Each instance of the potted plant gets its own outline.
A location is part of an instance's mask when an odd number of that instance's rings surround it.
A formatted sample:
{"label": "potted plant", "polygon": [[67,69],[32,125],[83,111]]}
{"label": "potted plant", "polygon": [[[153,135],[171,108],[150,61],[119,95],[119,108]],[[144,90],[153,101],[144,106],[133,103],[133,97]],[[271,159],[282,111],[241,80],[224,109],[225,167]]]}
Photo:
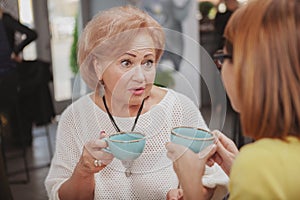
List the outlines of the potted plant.
{"label": "potted plant", "polygon": [[78,34],[78,17],[76,17],[75,22],[75,24],[73,32],[73,40],[71,48],[70,57],[70,67],[73,74],[76,75],[78,73],[79,69],[79,67],[77,63],[77,50]]}
{"label": "potted plant", "polygon": [[163,70],[158,68],[155,79],[154,84],[158,86],[172,88],[174,86],[175,82],[173,76],[173,71],[171,70]]}

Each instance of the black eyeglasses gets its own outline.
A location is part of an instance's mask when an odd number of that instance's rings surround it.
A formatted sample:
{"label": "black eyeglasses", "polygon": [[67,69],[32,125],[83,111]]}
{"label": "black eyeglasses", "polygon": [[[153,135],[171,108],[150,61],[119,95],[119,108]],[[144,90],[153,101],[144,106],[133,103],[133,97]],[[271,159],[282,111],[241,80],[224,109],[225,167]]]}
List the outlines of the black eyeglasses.
{"label": "black eyeglasses", "polygon": [[223,51],[219,51],[217,52],[213,55],[213,59],[218,69],[221,70],[225,59],[231,59],[232,61],[232,55],[228,54],[224,54],[224,52]]}

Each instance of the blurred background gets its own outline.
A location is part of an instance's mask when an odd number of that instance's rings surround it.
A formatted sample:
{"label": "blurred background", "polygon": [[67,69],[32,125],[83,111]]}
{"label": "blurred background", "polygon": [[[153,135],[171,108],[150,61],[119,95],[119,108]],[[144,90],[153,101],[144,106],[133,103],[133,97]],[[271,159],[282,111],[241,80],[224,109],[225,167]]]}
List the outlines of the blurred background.
{"label": "blurred background", "polygon": [[[179,53],[181,58],[180,63],[169,60],[162,60],[159,66],[157,78],[157,83],[183,93],[190,97],[200,109],[207,123],[211,129],[220,129],[229,135],[240,146],[248,141],[240,135],[238,115],[232,110],[222,84],[219,72],[216,68],[212,59],[213,54],[222,47],[222,28],[237,7],[247,2],[247,0],[211,0],[207,1],[201,0],[6,0],[1,0],[6,11],[25,25],[37,31],[39,38],[26,47],[22,52],[24,60],[39,60],[50,63],[50,68],[53,78],[48,84],[55,112],[55,116],[48,123],[41,126],[32,123],[33,144],[22,151],[20,156],[15,156],[15,149],[4,149],[5,167],[8,174],[9,183],[14,199],[48,199],[43,183],[49,169],[49,165],[54,151],[56,130],[60,115],[66,107],[79,97],[90,91],[81,79],[76,62],[76,51],[77,39],[86,23],[99,11],[116,6],[131,4],[144,9],[161,23],[170,32],[180,33],[183,44]],[[177,12],[185,13],[181,19],[179,30],[163,24],[173,11],[169,10],[162,5],[170,1],[177,7]],[[167,51],[177,51],[167,44]]]}

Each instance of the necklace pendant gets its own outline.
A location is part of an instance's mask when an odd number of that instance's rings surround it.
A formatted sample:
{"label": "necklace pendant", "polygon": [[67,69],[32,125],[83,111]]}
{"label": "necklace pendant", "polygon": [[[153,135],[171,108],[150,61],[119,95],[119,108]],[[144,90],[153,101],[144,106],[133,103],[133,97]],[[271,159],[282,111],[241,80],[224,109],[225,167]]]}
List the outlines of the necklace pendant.
{"label": "necklace pendant", "polygon": [[131,170],[132,164],[133,166],[133,161],[128,161],[130,160],[126,161],[124,160],[123,159],[122,164],[125,168],[125,173],[126,177],[130,177],[132,173]]}
{"label": "necklace pendant", "polygon": [[128,167],[125,171],[125,175],[126,177],[130,177],[132,174],[129,168]]}

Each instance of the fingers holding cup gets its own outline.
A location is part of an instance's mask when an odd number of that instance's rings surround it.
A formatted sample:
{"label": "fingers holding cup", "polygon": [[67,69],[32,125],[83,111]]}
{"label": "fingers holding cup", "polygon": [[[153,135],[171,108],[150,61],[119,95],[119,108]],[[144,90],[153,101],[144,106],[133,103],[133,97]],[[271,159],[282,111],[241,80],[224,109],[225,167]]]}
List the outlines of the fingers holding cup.
{"label": "fingers holding cup", "polygon": [[180,145],[170,142],[168,142],[167,144],[166,142],[167,156],[168,158],[174,162],[175,161],[181,156],[182,156],[187,149],[187,147]]}

